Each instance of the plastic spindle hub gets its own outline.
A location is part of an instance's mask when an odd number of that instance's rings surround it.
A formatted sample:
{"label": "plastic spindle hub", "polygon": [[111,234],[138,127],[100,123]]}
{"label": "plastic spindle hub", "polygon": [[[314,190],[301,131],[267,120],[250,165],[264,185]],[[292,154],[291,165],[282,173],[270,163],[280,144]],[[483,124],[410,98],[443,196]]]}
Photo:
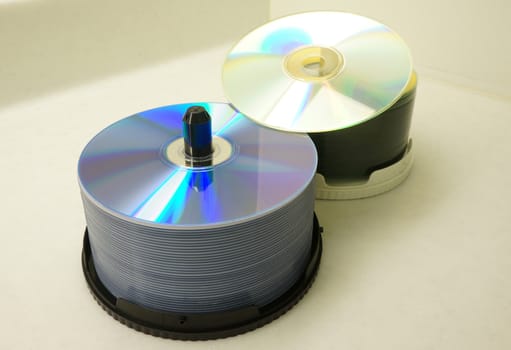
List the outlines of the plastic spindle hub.
{"label": "plastic spindle hub", "polygon": [[212,137],[211,118],[208,112],[202,106],[193,106],[188,108],[183,117],[182,121],[183,135],[185,148],[184,149],[187,156],[191,158],[203,158],[211,156],[213,151],[212,144]]}

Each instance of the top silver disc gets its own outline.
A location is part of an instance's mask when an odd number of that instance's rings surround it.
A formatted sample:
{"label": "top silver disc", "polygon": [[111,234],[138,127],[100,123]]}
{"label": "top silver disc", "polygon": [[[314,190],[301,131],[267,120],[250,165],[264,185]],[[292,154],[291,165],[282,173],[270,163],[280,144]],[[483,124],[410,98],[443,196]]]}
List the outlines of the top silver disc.
{"label": "top silver disc", "polygon": [[238,110],[258,123],[276,129],[298,132],[322,132],[346,128],[366,121],[380,114],[398,100],[405,89],[412,73],[411,57],[405,42],[394,32],[379,22],[357,15],[339,12],[310,12],[281,18],[263,25],[248,34],[234,46],[228,55],[223,67],[223,85],[228,99]]}

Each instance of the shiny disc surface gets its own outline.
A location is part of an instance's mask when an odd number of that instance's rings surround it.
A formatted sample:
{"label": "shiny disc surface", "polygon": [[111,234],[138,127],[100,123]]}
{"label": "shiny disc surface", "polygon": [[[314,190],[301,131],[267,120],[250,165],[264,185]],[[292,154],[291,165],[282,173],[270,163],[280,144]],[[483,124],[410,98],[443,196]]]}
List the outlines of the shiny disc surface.
{"label": "shiny disc surface", "polygon": [[339,12],[310,12],[281,18],[263,25],[248,34],[232,48],[223,66],[223,86],[228,99],[237,109],[256,122],[275,129],[300,132],[322,132],[346,128],[361,123],[378,115],[393,104],[400,96],[406,87],[412,73],[412,64],[409,51],[403,40],[394,32],[383,24],[361,16]]}
{"label": "shiny disc surface", "polygon": [[[311,181],[316,169],[317,159],[315,147],[307,135],[288,134],[262,127],[249,120],[226,103],[194,103],[167,106],[139,113],[116,122],[95,136],[85,148],[79,160],[78,171],[82,194],[107,211],[123,219],[155,226],[189,228],[205,225],[209,227],[249,220],[262,215],[282,206],[300,194]],[[182,117],[187,108],[193,105],[203,106],[211,114],[213,135],[230,143],[232,151],[228,159],[219,164],[200,168],[192,168],[174,163],[165,156],[168,145],[182,137]]]}

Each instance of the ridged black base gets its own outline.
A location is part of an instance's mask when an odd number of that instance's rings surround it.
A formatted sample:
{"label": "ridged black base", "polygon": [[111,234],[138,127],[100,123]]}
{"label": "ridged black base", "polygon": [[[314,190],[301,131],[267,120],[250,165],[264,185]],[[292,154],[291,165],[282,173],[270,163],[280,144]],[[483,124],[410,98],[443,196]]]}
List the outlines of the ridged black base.
{"label": "ridged black base", "polygon": [[139,306],[121,298],[117,298],[110,293],[97,276],[91,251],[87,228],[85,232],[82,256],[82,266],[87,283],[94,297],[106,312],[122,323],[136,330],[159,337],[186,340],[204,340],[222,338],[241,334],[258,328],[278,318],[294,306],[306,293],[315,279],[319,265],[322,251],[321,228],[314,215],[313,240],[310,260],[302,276],[289,290],[276,300],[269,304],[261,307],[252,306],[236,310],[223,312],[186,314],[155,310]]}

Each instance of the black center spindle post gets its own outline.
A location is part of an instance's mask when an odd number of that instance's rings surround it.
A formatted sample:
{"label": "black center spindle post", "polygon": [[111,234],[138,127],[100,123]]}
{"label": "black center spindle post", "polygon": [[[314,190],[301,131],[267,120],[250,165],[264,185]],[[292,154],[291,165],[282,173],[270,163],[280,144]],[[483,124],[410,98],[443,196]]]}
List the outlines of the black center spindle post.
{"label": "black center spindle post", "polygon": [[183,117],[182,121],[182,125],[184,144],[184,149],[187,165],[200,167],[207,166],[212,164],[212,155],[213,151],[212,140],[212,135],[211,118],[206,109],[200,106],[193,106],[188,108]]}

